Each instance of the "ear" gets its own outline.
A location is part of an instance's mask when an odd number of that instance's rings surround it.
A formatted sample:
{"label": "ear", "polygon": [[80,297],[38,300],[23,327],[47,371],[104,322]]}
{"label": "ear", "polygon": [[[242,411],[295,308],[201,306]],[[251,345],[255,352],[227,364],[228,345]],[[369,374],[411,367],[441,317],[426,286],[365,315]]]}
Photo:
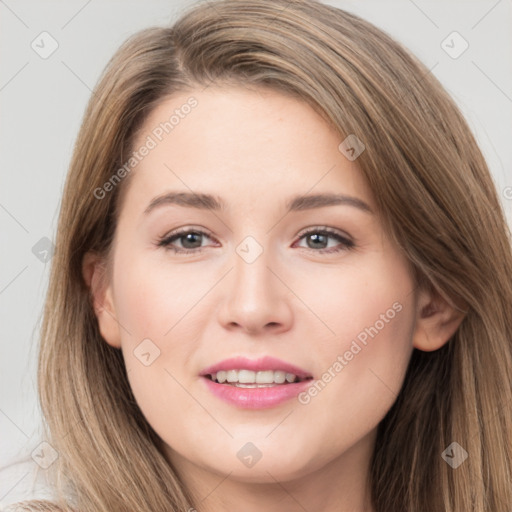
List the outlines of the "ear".
{"label": "ear", "polygon": [[86,284],[89,289],[92,303],[101,335],[108,344],[116,348],[121,348],[120,330],[116,315],[113,298],[112,287],[107,275],[106,264],[104,258],[94,253],[88,252],[84,257],[82,263],[82,273]]}
{"label": "ear", "polygon": [[455,305],[451,305],[448,300],[441,296],[439,292],[432,288],[422,288],[418,295],[416,324],[413,336],[413,346],[418,349],[427,352],[436,350],[440,348],[448,342],[457,330],[465,316],[465,313]]}

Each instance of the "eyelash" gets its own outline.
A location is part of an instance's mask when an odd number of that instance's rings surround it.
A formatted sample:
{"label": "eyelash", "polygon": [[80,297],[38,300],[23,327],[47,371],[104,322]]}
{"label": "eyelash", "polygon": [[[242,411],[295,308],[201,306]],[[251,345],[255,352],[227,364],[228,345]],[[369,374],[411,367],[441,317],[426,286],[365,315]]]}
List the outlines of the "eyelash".
{"label": "eyelash", "polygon": [[[336,231],[326,227],[314,228],[300,234],[299,239],[302,239],[311,234],[324,235],[337,239],[344,247],[336,249],[331,248],[327,249],[327,248],[317,250],[310,248],[303,248],[313,252],[324,254],[327,253],[336,253],[353,249],[355,247],[355,243],[347,237],[342,236]],[[181,230],[173,232],[160,239],[157,244],[157,246],[162,247],[166,250],[170,250],[176,253],[184,254],[199,253],[205,248],[201,247],[192,249],[184,249],[171,246],[171,243],[176,240],[182,238],[186,235],[192,233],[200,235],[205,235],[212,240],[214,238],[206,231],[186,228]]]}

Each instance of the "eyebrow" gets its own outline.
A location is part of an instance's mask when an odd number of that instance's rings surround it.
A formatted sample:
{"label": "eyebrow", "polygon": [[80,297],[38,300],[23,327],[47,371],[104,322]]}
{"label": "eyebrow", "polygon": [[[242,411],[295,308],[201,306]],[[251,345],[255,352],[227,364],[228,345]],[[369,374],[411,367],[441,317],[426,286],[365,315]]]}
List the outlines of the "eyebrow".
{"label": "eyebrow", "polygon": [[[209,209],[215,211],[226,210],[226,204],[220,197],[205,193],[183,192],[169,192],[154,198],[149,204],[143,213],[147,215],[156,208],[165,205],[176,205],[190,208],[203,209]],[[358,198],[341,194],[324,193],[326,194],[320,194],[297,196],[290,199],[286,204],[287,211],[300,211],[330,206],[345,205],[354,207],[368,213],[374,213],[368,204]]]}

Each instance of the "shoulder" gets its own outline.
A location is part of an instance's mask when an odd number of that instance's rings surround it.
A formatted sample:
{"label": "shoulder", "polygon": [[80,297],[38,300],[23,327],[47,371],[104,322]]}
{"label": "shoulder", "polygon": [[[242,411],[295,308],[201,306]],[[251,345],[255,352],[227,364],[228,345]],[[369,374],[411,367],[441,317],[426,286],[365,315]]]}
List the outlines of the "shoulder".
{"label": "shoulder", "polygon": [[6,507],[0,509],[3,512],[72,512],[63,509],[58,505],[47,500],[26,500],[21,502],[11,504]]}
{"label": "shoulder", "polygon": [[61,509],[52,500],[54,499],[52,486],[51,486],[38,466],[28,453],[18,458],[12,459],[0,468],[0,496],[2,496],[0,503],[0,512],[47,511],[60,511]]}

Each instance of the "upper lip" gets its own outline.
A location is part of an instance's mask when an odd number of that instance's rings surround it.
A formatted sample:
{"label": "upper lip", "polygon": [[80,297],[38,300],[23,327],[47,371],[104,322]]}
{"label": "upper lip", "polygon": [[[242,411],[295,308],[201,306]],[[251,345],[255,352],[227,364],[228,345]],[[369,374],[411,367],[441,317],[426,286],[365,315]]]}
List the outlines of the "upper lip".
{"label": "upper lip", "polygon": [[202,376],[210,375],[220,371],[237,370],[245,369],[257,372],[258,371],[282,371],[293,374],[302,379],[310,378],[312,375],[306,371],[294,365],[273,357],[267,356],[254,360],[243,357],[237,357],[226,359],[204,369],[200,374]]}

